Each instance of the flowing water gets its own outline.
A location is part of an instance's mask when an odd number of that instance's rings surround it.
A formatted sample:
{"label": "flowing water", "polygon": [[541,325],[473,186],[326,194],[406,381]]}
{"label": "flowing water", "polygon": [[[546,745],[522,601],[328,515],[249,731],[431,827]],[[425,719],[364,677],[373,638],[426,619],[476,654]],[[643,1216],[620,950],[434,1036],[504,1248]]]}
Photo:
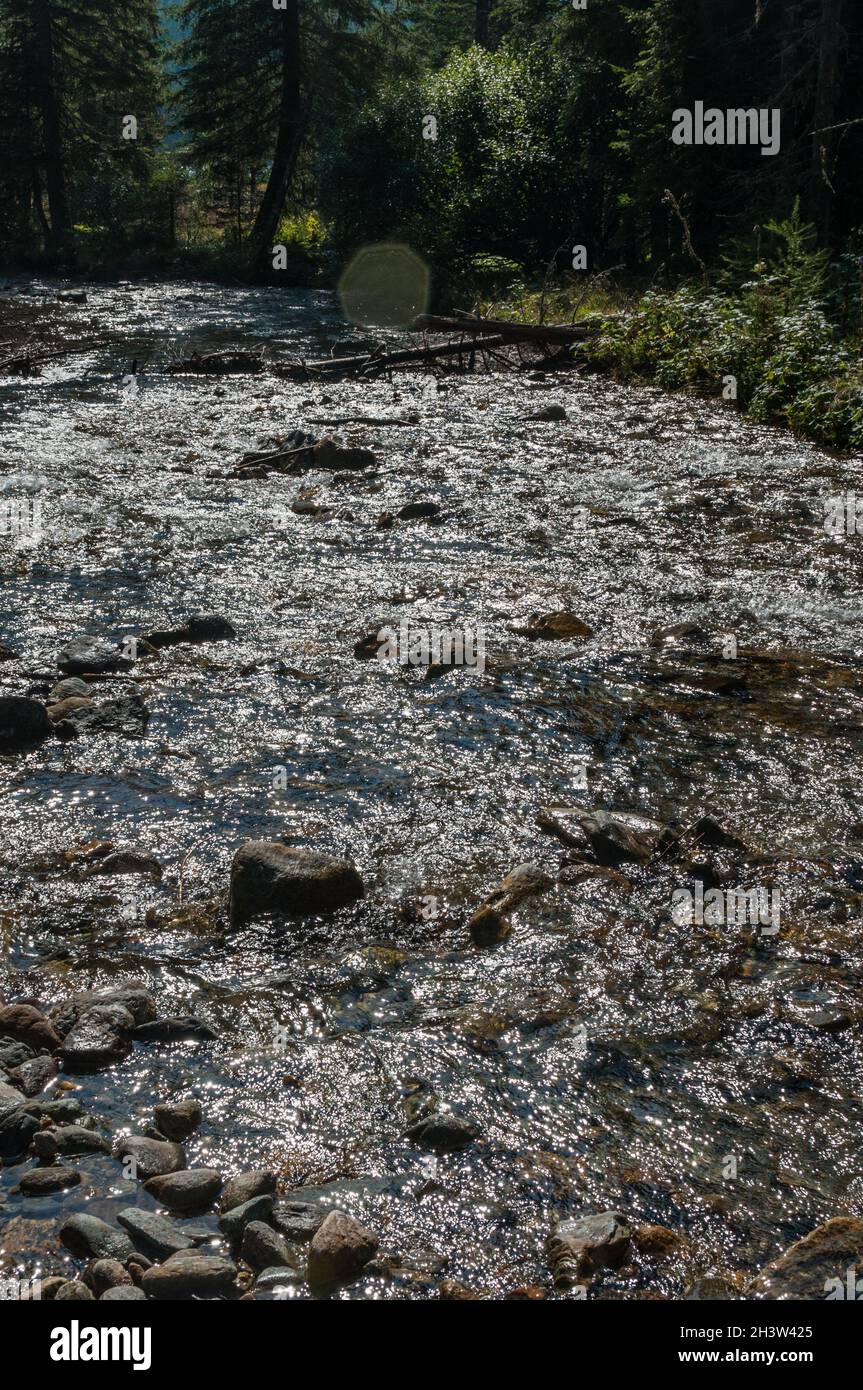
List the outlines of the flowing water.
{"label": "flowing water", "polygon": [[[0,994],[50,1004],[88,986],[140,978],[166,1013],[197,1013],[217,1030],[218,1041],[139,1045],[111,1070],[71,1078],[106,1134],[142,1131],[156,1100],[198,1096],[206,1121],[187,1145],[189,1161],[233,1172],[263,1167],[359,1217],[379,1235],[392,1272],[368,1275],[342,1297],[432,1297],[445,1277],[492,1296],[550,1281],[543,1242],[555,1215],[614,1209],[688,1237],[670,1263],[632,1262],[597,1286],[609,1296],[678,1295],[712,1274],[741,1282],[803,1232],[863,1204],[860,1022],[863,1017],[862,537],[825,531],[825,506],[859,481],[859,460],[835,458],[783,432],[742,422],[733,408],[572,373],[402,374],[370,383],[166,375],[163,364],[190,351],[271,343],[275,355],[319,356],[350,333],[328,293],[141,283],[91,288],[87,304],[45,308],[64,330],[104,345],[48,364],[41,378],[0,381],[0,497],[41,500],[42,537],[3,537],[0,636],[19,656],[0,665],[3,694],[48,690],[58,649],[82,631],[119,641],[206,611],[230,619],[237,641],[169,647],[112,685],[138,689],[151,711],[145,737],[94,734],[0,757]],[[613,875],[562,881],[517,909],[509,937],[489,949],[473,945],[468,916],[512,867],[530,861],[556,878],[567,851],[535,823],[547,805],[614,808],[685,827],[708,812],[762,856],[759,881],[781,889],[781,930],[677,923],[670,894],[693,876],[669,857]],[[328,919],[229,923],[224,907],[233,852],[254,837],[348,855],[365,878],[366,899]],[[55,1233],[71,1209],[107,1215],[134,1201],[154,1205],[108,1156],[84,1156],[85,1186],[61,1197],[23,1198],[14,1189],[29,1160],[0,1173],[0,1262],[29,1271],[75,1267]],[[383,621],[481,629],[486,663],[426,679],[423,669],[355,659],[353,644]],[[297,427],[374,450],[378,465],[361,472],[234,480],[237,459]],[[164,878],[86,877],[62,853],[94,839],[147,850],[165,865]],[[403,1137],[409,1120],[434,1104],[474,1120],[482,1137],[463,1152],[435,1160]],[[514,631],[531,613],[573,611],[594,630],[581,641],[532,641]],[[439,518],[378,528],[378,516],[424,499],[441,504]],[[706,645],[681,637],[651,648],[654,630],[684,622],[706,630]],[[314,517],[288,510],[299,491],[326,507]],[[566,406],[565,421],[527,420],[550,401]],[[149,364],[136,392],[122,381],[133,358]],[[413,424],[322,424],[357,415]]]}

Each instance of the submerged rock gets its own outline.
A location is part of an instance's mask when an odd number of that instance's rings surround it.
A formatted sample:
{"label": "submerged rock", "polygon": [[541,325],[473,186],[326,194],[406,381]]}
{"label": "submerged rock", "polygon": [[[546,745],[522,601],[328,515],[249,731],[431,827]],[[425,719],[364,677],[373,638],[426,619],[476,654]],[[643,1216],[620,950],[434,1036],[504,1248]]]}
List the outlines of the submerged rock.
{"label": "submerged rock", "polygon": [[377,1252],[378,1240],[374,1234],[343,1211],[333,1210],[327,1216],[313,1237],[309,1250],[308,1279],[313,1288],[325,1289],[352,1282]]}
{"label": "submerged rock", "polygon": [[[815,1300],[857,1298],[856,1280],[863,1276],[863,1221],[850,1217],[835,1217],[820,1225],[792,1245],[758,1275],[749,1290],[749,1297],[776,1300]],[[851,1291],[846,1286],[850,1281]]]}
{"label": "submerged rock", "polygon": [[134,1038],[142,1042],[153,1042],[164,1041],[168,1042],[188,1040],[213,1041],[218,1036],[214,1029],[203,1020],[193,1015],[181,1015],[151,1021],[140,1025],[135,1029]]}
{"label": "submerged rock", "polygon": [[237,850],[232,864],[230,910],[234,921],[242,922],[256,915],[267,912],[294,915],[329,913],[362,897],[365,891],[359,873],[351,862],[324,854],[286,846],[276,842],[252,841]]}
{"label": "submerged rock", "polygon": [[311,1202],[293,1201],[287,1198],[276,1203],[272,1212],[272,1222],[289,1240],[296,1242],[304,1242],[310,1240],[323,1222],[327,1214],[327,1208],[322,1208]]}
{"label": "submerged rock", "polygon": [[474,941],[481,946],[500,939],[509,931],[509,925],[506,918],[526,899],[546,891],[553,886],[553,880],[535,865],[525,864],[516,867],[496,886],[470,919],[470,928]]}
{"label": "submerged rock", "polygon": [[148,645],[158,650],[174,645],[189,643],[193,644],[236,639],[237,632],[229,621],[218,615],[197,614],[189,616],[179,628],[151,631],[143,639]]}
{"label": "submerged rock", "polygon": [[668,845],[670,833],[664,825],[637,814],[599,810],[587,811],[580,808],[554,808],[541,809],[535,820],[539,828],[553,835],[568,847],[588,852],[603,866],[614,868],[623,863],[645,863]]}
{"label": "submerged rock", "polygon": [[479,1128],[469,1120],[454,1114],[436,1112],[418,1120],[405,1131],[406,1136],[419,1148],[440,1152],[456,1151],[465,1148],[479,1136]]}
{"label": "submerged rock", "polygon": [[567,1289],[600,1268],[617,1266],[629,1250],[632,1232],[618,1212],[606,1212],[577,1218],[567,1218],[557,1223],[547,1241],[548,1258],[556,1288]]}
{"label": "submerged rock", "polygon": [[92,864],[88,866],[85,872],[87,877],[103,875],[138,874],[150,875],[155,881],[162,878],[163,868],[160,862],[148,852],[128,848],[115,850],[98,859]]}
{"label": "submerged rock", "polygon": [[55,1166],[35,1168],[22,1175],[19,1186],[22,1193],[28,1196],[41,1196],[65,1190],[80,1185],[82,1177],[79,1171],[70,1168]]}
{"label": "submerged rock", "polygon": [[565,611],[557,611],[545,614],[533,614],[524,625],[512,628],[516,634],[534,640],[546,640],[569,641],[593,636],[593,629],[586,623],[575,615]]}
{"label": "submerged rock", "polygon": [[39,701],[22,696],[1,696],[0,701],[0,754],[40,743],[52,732],[52,724],[45,707]]}

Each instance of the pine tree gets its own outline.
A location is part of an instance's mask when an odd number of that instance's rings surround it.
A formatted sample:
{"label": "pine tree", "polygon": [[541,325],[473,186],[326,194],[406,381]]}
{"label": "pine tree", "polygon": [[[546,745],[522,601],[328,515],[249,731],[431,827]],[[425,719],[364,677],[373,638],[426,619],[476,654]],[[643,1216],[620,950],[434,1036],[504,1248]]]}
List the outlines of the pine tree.
{"label": "pine tree", "polygon": [[[137,177],[142,178],[141,146],[154,137],[159,85],[157,0],[139,0],[120,6],[109,0],[0,0],[0,70],[5,104],[11,98],[17,109],[11,130],[7,126],[2,141],[11,158],[10,176],[15,184],[16,220],[19,238],[34,215],[49,258],[68,263],[75,258],[73,227],[78,206],[93,195],[94,174],[138,160]],[[122,119],[132,115],[142,128],[142,145],[123,139]]]}

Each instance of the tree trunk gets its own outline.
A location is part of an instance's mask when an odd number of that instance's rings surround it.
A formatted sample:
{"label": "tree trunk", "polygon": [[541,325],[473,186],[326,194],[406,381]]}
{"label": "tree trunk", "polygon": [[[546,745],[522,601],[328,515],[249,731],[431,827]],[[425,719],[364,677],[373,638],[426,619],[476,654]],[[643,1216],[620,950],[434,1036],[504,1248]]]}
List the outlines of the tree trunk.
{"label": "tree trunk", "polygon": [[822,241],[826,241],[830,233],[833,193],[828,181],[831,177],[830,158],[835,136],[824,129],[834,123],[839,90],[839,60],[842,38],[841,22],[842,0],[822,0],[818,31],[819,47],[810,173],[811,214]]}
{"label": "tree trunk", "polygon": [[476,0],[475,17],[475,42],[480,46],[489,49],[489,29],[490,7],[491,0]]}
{"label": "tree trunk", "polygon": [[71,262],[74,258],[71,219],[67,197],[61,138],[61,111],[57,85],[57,75],[51,7],[50,0],[34,0],[36,55],[36,96],[42,118],[43,151],[42,158],[50,218],[50,227],[46,240],[46,251],[51,258],[60,261]]}
{"label": "tree trunk", "polygon": [[281,55],[281,89],[279,123],[272,167],[266,189],[248,240],[247,253],[248,266],[253,272],[262,270],[271,251],[300,150],[304,123],[301,93],[302,69],[299,0],[288,0],[286,9],[280,12],[282,28]]}

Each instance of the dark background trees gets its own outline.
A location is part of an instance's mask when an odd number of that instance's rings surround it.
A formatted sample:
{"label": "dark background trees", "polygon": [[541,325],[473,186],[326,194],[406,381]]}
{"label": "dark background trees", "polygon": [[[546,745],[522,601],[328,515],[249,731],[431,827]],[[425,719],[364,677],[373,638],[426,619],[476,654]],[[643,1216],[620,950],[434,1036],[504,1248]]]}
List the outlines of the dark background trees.
{"label": "dark background trees", "polygon": [[[863,202],[863,6],[850,0],[589,0],[585,11],[564,0],[277,0],[186,0],[173,5],[141,0],[0,0],[0,256],[5,264],[121,261],[130,253],[173,256],[195,248],[234,256],[233,273],[266,274],[276,239],[314,237],[336,264],[363,242],[394,236],[409,241],[434,264],[496,257],[534,276],[556,255],[565,263],[575,243],[586,245],[592,269],[623,263],[635,274],[689,270],[680,220],[664,195],[673,192],[701,257],[711,265],[747,239],[757,253],[760,226],[790,215],[795,203],[833,253],[860,250]],[[680,147],[670,141],[672,111],[700,102],[721,108],[779,108],[782,150],[772,159],[749,146]],[[138,139],[124,140],[120,126],[129,113],[138,120]],[[436,138],[427,138],[427,116],[437,119]]]}

